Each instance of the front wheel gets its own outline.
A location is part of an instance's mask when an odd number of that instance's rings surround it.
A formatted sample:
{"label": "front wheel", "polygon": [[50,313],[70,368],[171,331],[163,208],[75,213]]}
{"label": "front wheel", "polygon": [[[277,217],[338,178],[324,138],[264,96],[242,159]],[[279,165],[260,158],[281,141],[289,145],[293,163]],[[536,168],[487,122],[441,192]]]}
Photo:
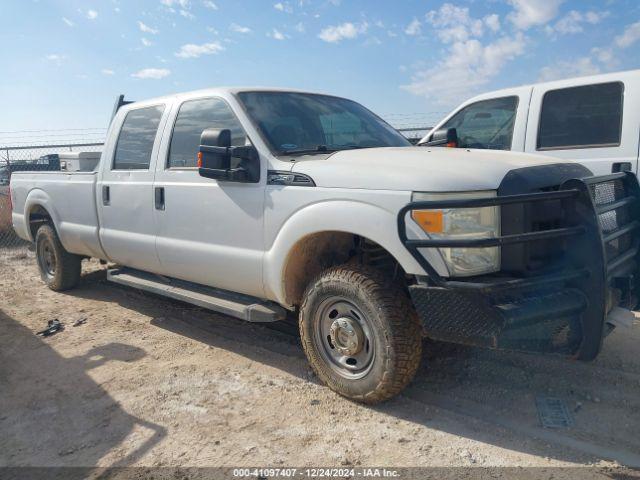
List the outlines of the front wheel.
{"label": "front wheel", "polygon": [[51,225],[45,224],[38,229],[36,236],[36,257],[41,277],[50,289],[57,291],[63,291],[73,288],[78,284],[81,273],[81,263],[82,257],[70,253],[65,250],[60,241],[57,234]]}
{"label": "front wheel", "polygon": [[326,270],[307,289],[300,313],[300,329],[303,348],[312,367],[320,379],[336,392],[348,398],[370,404],[374,404],[391,398],[403,390],[413,377],[420,363],[422,342],[421,331],[416,314],[405,293],[375,269],[356,265],[345,265]]}

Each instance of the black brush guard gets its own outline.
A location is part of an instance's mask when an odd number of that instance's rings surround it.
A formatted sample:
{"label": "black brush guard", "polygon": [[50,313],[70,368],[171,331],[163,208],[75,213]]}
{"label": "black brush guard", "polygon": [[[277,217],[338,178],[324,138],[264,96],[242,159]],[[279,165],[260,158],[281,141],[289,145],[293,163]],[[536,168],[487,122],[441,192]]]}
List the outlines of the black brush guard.
{"label": "black brush guard", "polygon": [[[609,175],[567,180],[557,190],[486,198],[414,202],[405,206],[398,214],[398,233],[402,242],[427,274],[426,278],[408,288],[427,336],[437,340],[513,350],[567,354],[583,360],[592,360],[599,353],[603,339],[611,327],[606,321],[608,313],[616,306],[632,309],[637,305],[637,291],[635,280],[638,274],[638,260],[640,216],[640,189],[636,176],[629,171]],[[554,205],[562,210],[563,223],[550,228],[482,239],[408,239],[406,231],[406,218],[411,210],[503,206],[517,204]],[[562,243],[563,255],[536,272],[500,272],[496,274],[453,280],[442,277],[422,255],[420,249],[466,247],[470,248],[501,247],[549,240]]]}

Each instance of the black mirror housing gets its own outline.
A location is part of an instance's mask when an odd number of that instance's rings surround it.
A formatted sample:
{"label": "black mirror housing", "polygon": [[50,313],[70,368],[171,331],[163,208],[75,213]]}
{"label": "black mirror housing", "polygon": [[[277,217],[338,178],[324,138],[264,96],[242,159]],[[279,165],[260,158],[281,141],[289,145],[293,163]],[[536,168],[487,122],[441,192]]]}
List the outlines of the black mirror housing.
{"label": "black mirror housing", "polygon": [[[245,146],[231,147],[231,131],[227,129],[210,129],[204,130],[201,136],[198,158],[199,175],[203,177],[222,181],[252,183],[258,182],[260,177],[259,156],[254,146]],[[240,158],[239,166],[231,168],[231,158]]]}
{"label": "black mirror housing", "polygon": [[458,148],[458,139],[457,132],[456,128],[443,128],[435,131],[431,136],[430,140],[421,145],[430,146],[444,146],[452,148]]}

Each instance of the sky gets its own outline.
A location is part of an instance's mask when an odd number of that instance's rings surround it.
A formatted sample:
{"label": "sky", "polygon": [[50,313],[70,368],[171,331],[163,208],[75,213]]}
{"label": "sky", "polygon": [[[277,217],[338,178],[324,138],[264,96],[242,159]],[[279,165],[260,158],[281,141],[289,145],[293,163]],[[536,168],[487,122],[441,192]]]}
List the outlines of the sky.
{"label": "sky", "polygon": [[105,129],[116,97],[120,93],[133,100],[215,86],[263,86],[288,87],[328,93],[355,99],[399,127],[432,124],[471,95],[486,91],[552,79],[640,68],[640,2],[636,0],[448,0],[135,0],[1,0],[0,11],[0,135],[20,140],[18,132],[67,129]]}

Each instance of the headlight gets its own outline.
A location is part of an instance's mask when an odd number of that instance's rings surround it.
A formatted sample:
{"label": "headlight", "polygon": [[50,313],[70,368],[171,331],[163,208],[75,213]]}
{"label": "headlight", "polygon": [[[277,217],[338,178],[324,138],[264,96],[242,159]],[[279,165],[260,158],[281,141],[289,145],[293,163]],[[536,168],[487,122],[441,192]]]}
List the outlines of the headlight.
{"label": "headlight", "polygon": [[[500,215],[499,206],[491,207],[464,208],[429,210],[413,210],[411,217],[431,239],[473,239],[494,238],[500,235]],[[489,247],[487,248],[439,248],[451,276],[471,276],[495,272],[500,270],[500,247]],[[467,198],[487,198],[496,196],[496,191],[473,191],[475,192],[439,193],[413,193],[412,201],[438,201]]]}

